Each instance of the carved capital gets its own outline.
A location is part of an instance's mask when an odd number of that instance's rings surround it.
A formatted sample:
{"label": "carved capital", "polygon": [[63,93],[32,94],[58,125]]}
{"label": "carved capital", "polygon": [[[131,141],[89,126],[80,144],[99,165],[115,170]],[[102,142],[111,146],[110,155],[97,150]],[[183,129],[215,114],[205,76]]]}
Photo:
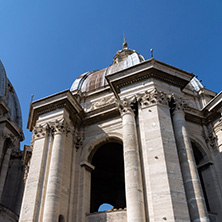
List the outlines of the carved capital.
{"label": "carved capital", "polygon": [[40,124],[40,125],[34,127],[33,132],[34,137],[37,138],[41,138],[45,137],[45,136],[47,132],[48,129],[49,131],[49,127],[50,128],[48,124],[43,124],[45,125]]}
{"label": "carved capital", "polygon": [[71,130],[68,124],[68,123],[65,122],[64,119],[59,119],[61,120],[56,120],[52,122],[48,122],[44,124],[40,124],[40,125],[34,127],[33,132],[34,138],[32,138],[32,144],[34,141],[34,139],[38,138],[42,138],[46,136],[47,132],[51,132],[53,134],[62,133],[66,133],[66,136],[70,131],[71,133]]}
{"label": "carved capital", "polygon": [[208,125],[207,130],[206,141],[208,145],[209,145],[211,149],[216,149],[217,147],[217,139],[218,139],[215,132],[214,131],[211,125]]}
{"label": "carved capital", "polygon": [[122,100],[118,100],[116,103],[118,107],[121,114],[122,115],[127,114],[125,113],[130,113],[134,114],[134,109],[133,107],[136,101],[135,97],[131,98],[125,98]]}
{"label": "carved capital", "polygon": [[145,108],[154,105],[159,104],[164,105],[168,105],[169,98],[165,92],[161,91],[160,91],[155,88],[151,91],[145,91],[145,93],[140,95],[137,95],[137,100],[139,103],[141,108]]}
{"label": "carved capital", "polygon": [[75,130],[74,137],[74,142],[73,140],[74,144],[74,145],[77,150],[81,148],[83,143],[83,133],[82,132],[78,132],[78,130]]}
{"label": "carved capital", "polygon": [[66,135],[71,132],[71,130],[68,124],[64,119],[59,119],[61,120],[55,120],[54,122],[50,122],[49,124],[51,129],[52,129],[52,133],[55,134],[62,133],[66,133]]}
{"label": "carved capital", "polygon": [[174,95],[172,95],[171,98],[171,108],[173,112],[176,111],[185,111],[188,107],[188,102],[184,100],[181,98],[177,97]]}

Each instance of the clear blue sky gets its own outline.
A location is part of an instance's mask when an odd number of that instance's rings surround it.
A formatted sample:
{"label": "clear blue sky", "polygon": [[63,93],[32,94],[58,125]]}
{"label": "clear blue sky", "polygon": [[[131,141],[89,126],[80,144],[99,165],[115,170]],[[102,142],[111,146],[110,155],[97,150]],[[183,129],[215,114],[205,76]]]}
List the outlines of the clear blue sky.
{"label": "clear blue sky", "polygon": [[87,71],[104,68],[111,64],[114,55],[122,46],[122,32],[125,31],[129,48],[135,49],[147,59],[150,59],[150,48],[154,48],[154,57],[159,60],[198,75],[205,87],[218,93],[221,89],[222,72],[220,67],[222,60],[222,0],[151,0],[126,1],[116,0],[93,0],[77,1],[39,0],[35,1],[25,0],[14,1],[10,0],[0,1],[0,57],[5,67],[7,74],[17,93],[21,104],[23,117],[23,128],[26,139],[22,144],[30,144],[31,135],[26,128],[31,95],[34,94],[34,100],[50,95],[69,88],[74,80],[81,74]]}

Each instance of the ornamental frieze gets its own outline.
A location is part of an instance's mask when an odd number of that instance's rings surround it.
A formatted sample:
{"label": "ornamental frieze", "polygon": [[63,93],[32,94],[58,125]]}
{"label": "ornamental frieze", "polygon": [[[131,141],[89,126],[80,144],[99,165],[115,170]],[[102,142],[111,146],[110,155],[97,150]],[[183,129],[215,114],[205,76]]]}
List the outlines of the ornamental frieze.
{"label": "ornamental frieze", "polygon": [[104,97],[96,101],[90,103],[88,107],[86,108],[85,109],[86,112],[96,110],[94,109],[98,109],[100,108],[114,103],[116,99],[115,98],[114,96],[106,96],[108,97]]}

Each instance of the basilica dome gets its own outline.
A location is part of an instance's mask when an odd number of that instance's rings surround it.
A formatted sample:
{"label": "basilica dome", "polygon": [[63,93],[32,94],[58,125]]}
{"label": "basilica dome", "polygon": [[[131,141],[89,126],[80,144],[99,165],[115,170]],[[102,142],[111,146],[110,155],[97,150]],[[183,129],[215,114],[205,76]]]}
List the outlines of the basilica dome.
{"label": "basilica dome", "polygon": [[79,90],[83,92],[88,92],[94,90],[103,86],[107,85],[107,82],[105,76],[110,75],[117,72],[135,65],[145,61],[144,57],[136,52],[137,51],[128,48],[126,42],[123,43],[123,47],[122,49],[117,51],[116,55],[114,56],[112,65],[108,66],[108,67],[101,70],[91,71],[85,73],[79,76],[73,83],[70,90],[72,91],[77,90]]}
{"label": "basilica dome", "polygon": [[9,108],[9,112],[8,114],[11,120],[14,121],[19,128],[21,131],[22,129],[22,119],[21,110],[18,98],[16,93],[11,83],[8,78],[7,78],[5,69],[0,59],[0,100],[4,102],[7,106]]}

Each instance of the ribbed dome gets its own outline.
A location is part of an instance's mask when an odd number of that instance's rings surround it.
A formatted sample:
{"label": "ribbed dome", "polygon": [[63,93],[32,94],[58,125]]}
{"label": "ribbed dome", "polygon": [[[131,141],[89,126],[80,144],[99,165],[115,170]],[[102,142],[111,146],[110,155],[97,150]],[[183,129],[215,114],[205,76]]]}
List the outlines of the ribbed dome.
{"label": "ribbed dome", "polygon": [[70,90],[72,91],[76,90],[80,90],[83,92],[88,92],[96,89],[103,86],[107,85],[107,82],[105,78],[106,75],[109,75],[117,72],[135,65],[145,61],[144,57],[139,54],[134,50],[129,49],[126,45],[122,50],[117,51],[116,55],[115,55],[113,60],[113,64],[106,68],[101,70],[87,72],[78,77],[73,83]]}
{"label": "ribbed dome", "polygon": [[22,130],[22,119],[21,110],[18,98],[16,93],[11,83],[8,78],[7,78],[5,69],[0,59],[0,100],[3,100],[7,105],[9,109],[9,116],[16,124],[19,128],[20,129]]}

